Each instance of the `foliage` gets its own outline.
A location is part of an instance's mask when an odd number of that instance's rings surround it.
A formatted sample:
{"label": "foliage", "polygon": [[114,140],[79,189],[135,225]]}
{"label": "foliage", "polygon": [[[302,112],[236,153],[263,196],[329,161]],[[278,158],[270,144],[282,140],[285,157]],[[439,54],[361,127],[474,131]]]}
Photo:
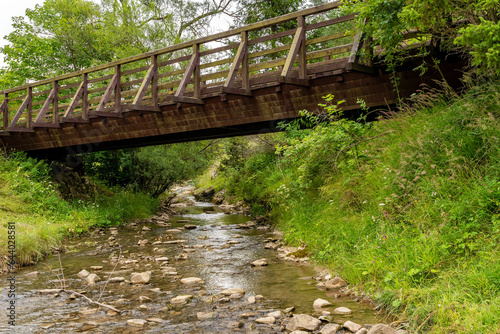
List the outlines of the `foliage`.
{"label": "foliage", "polygon": [[[51,252],[51,247],[57,247],[64,238],[83,233],[93,226],[103,226],[116,225],[129,220],[146,218],[156,212],[158,205],[158,201],[144,194],[120,190],[111,195],[100,195],[92,201],[77,200],[69,202],[62,199],[58,194],[58,186],[51,181],[51,168],[47,163],[29,158],[24,154],[0,155],[0,235],[6,235],[7,223],[12,222],[16,223],[18,261],[22,266],[41,259]],[[0,258],[4,258],[8,249],[4,247],[0,249]],[[5,262],[0,262],[0,270],[4,268]]]}
{"label": "foliage", "polygon": [[374,39],[374,44],[379,44],[387,56],[390,63],[396,64],[405,56],[404,52],[398,56],[405,46],[403,34],[412,30],[417,30],[421,33],[417,40],[423,43],[430,41],[434,44],[438,44],[446,50],[460,51],[470,56],[472,60],[472,65],[477,66],[480,72],[491,72],[495,74],[500,74],[500,54],[498,48],[498,37],[500,14],[500,6],[498,1],[476,0],[467,2],[461,1],[428,1],[376,0],[361,1],[355,0],[345,1],[344,8],[352,12],[359,12],[357,18],[358,28]]}
{"label": "foliage", "polygon": [[175,183],[183,181],[195,176],[201,170],[207,167],[210,161],[212,153],[211,142],[195,142],[133,149],[91,153],[82,156],[87,174],[96,178],[109,186],[122,186],[137,192],[144,192],[156,198],[162,194]]}
{"label": "foliage", "polygon": [[288,242],[295,245],[306,244],[313,257],[349,282],[351,289],[359,289],[410,324],[410,331],[437,333],[497,333],[500,320],[500,263],[498,259],[500,222],[500,84],[490,84],[473,88],[461,98],[438,91],[432,91],[416,96],[406,112],[379,121],[370,126],[349,121],[342,128],[336,121],[316,123],[317,113],[303,113],[313,128],[301,131],[294,125],[288,126],[284,134],[279,134],[273,139],[278,145],[277,154],[257,150],[243,161],[237,175],[220,174],[213,182],[227,189],[228,193],[267,209],[283,229]]}

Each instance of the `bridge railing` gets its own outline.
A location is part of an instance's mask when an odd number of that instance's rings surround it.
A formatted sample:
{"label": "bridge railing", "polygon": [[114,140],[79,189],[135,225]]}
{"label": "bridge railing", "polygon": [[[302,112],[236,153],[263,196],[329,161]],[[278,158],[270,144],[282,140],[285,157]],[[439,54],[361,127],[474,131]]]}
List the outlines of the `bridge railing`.
{"label": "bridge railing", "polygon": [[123,113],[132,110],[151,112],[161,112],[160,106],[171,104],[204,104],[204,98],[220,95],[224,97],[231,94],[251,96],[254,89],[274,84],[277,78],[280,83],[308,86],[310,78],[328,66],[337,63],[352,68],[357,63],[358,51],[361,47],[360,36],[352,33],[354,15],[340,16],[339,2],[334,2],[213,35],[75,72],[13,88],[2,91],[3,100],[0,106],[0,135],[7,135],[11,132],[33,132],[35,128],[59,128],[61,123],[88,123],[92,117],[122,117]]}

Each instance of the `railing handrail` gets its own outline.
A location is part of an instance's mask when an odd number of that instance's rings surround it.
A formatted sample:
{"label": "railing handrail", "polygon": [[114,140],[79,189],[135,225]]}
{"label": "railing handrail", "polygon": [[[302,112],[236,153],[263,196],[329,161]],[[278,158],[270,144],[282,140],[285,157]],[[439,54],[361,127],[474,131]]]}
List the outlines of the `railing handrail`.
{"label": "railing handrail", "polygon": [[151,57],[184,49],[197,44],[202,44],[237,35],[242,33],[264,28],[289,21],[295,19],[325,12],[339,7],[341,3],[339,0],[326,4],[283,15],[241,27],[229,30],[212,35],[184,42],[163,48],[151,51],[138,55],[132,56],[81,70],[31,83],[0,91],[0,94],[6,94],[23,90],[43,85],[57,81],[60,81],[114,67],[116,66],[147,59]]}

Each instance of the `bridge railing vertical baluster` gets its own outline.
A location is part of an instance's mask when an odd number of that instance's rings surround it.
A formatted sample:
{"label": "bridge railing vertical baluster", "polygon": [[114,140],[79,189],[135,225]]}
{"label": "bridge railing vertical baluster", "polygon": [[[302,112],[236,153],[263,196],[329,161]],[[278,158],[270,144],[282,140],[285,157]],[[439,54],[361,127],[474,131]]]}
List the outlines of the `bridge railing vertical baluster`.
{"label": "bridge railing vertical baluster", "polygon": [[300,37],[301,45],[299,50],[298,51],[298,57],[299,75],[299,79],[307,79],[307,69],[306,46],[306,26],[305,17],[301,16],[297,18],[298,29],[300,32]]}
{"label": "bridge railing vertical baluster", "polygon": [[26,128],[30,129],[31,127],[32,129],[32,91],[33,91],[32,87],[28,87],[27,90],[27,97],[28,101],[27,110],[27,119]]}
{"label": "bridge railing vertical baluster", "polygon": [[7,131],[9,119],[8,102],[8,93],[4,93],[4,100],[3,105],[4,107],[2,111],[3,113],[3,130],[6,131]]}
{"label": "bridge railing vertical baluster", "polygon": [[245,31],[241,33],[241,43],[242,43],[246,46],[244,49],[244,53],[241,65],[242,87],[243,90],[248,90],[250,89],[249,76],[249,66],[248,45],[248,31]]}
{"label": "bridge railing vertical baluster", "polygon": [[158,55],[154,55],[152,56],[151,57],[151,64],[153,68],[153,75],[151,84],[152,100],[152,104],[154,107],[158,107],[159,102],[158,93]]}
{"label": "bridge railing vertical baluster", "polygon": [[199,99],[201,95],[200,79],[201,75],[200,66],[200,58],[199,53],[200,45],[197,43],[193,45],[193,54],[196,60],[196,63],[193,74],[193,97]]}
{"label": "bridge railing vertical baluster", "polygon": [[53,122],[54,124],[58,124],[59,122],[58,103],[58,91],[59,85],[58,81],[54,81],[53,84],[54,95],[53,106]]}
{"label": "bridge railing vertical baluster", "polygon": [[85,72],[82,76],[83,89],[82,98],[82,117],[85,121],[89,119],[88,115],[89,111],[88,94],[88,74],[86,73]]}
{"label": "bridge railing vertical baluster", "polygon": [[121,111],[121,65],[116,65],[115,68],[115,74],[117,77],[117,81],[115,89],[115,112],[120,113]]}

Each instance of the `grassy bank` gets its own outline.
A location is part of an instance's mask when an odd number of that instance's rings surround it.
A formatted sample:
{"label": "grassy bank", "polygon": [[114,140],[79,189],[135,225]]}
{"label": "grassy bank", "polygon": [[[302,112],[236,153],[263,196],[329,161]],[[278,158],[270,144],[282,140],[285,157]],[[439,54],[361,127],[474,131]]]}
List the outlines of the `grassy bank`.
{"label": "grassy bank", "polygon": [[339,118],[338,107],[330,103],[323,109],[334,121],[328,124],[318,123],[315,114],[304,114],[312,130],[299,130],[296,125],[288,126],[286,133],[262,139],[269,144],[267,149],[258,149],[255,141],[233,140],[226,156],[222,158],[219,176],[213,180],[207,177],[200,178],[200,183],[226,189],[233,197],[251,202],[255,214],[269,212],[284,231],[287,240],[294,245],[305,244],[316,260],[328,266],[354,286],[358,287],[410,325],[411,332],[448,333],[500,333],[500,84],[471,88],[464,96],[458,97],[448,93],[429,92],[416,98],[412,106],[397,115],[390,115],[373,124],[357,123]]}
{"label": "grassy bank", "polygon": [[[56,185],[52,184],[49,172],[49,167],[46,163],[27,158],[21,155],[8,157],[0,154],[0,235],[2,239],[0,243],[0,258],[4,259],[7,254],[7,222],[14,222],[16,227],[16,240],[19,263],[23,265],[39,260],[51,252],[51,247],[57,247],[64,238],[74,236],[86,231],[92,226],[108,226],[135,219],[145,218],[155,213],[158,205],[158,201],[148,196],[119,190],[113,194],[107,190],[108,195],[98,195],[91,201],[76,200],[72,201],[65,201],[59,196]],[[6,266],[3,259],[0,263],[0,271]]]}

